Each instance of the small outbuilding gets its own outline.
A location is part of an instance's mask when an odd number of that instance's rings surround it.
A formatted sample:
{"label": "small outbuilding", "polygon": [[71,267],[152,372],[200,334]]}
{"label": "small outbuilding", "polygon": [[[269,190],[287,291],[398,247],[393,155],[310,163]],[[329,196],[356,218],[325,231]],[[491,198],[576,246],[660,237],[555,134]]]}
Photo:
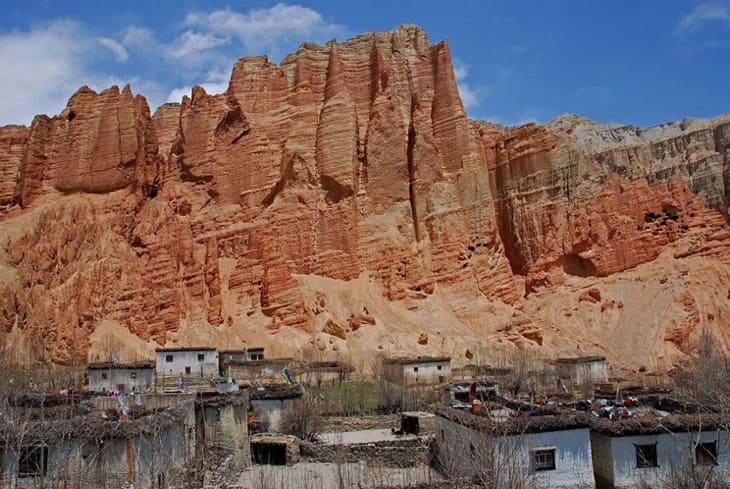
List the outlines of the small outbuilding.
{"label": "small outbuilding", "polygon": [[156,372],[158,376],[176,376],[180,375],[204,378],[211,378],[217,376],[219,367],[217,349],[208,347],[173,347],[171,348],[160,348],[156,349]]}
{"label": "small outbuilding", "polygon": [[582,357],[577,357],[559,358],[554,362],[558,376],[563,379],[567,379],[574,384],[581,385],[588,383],[608,382],[608,364],[606,358],[602,356],[584,356]]}
{"label": "small outbuilding", "polygon": [[307,385],[313,385],[320,386],[323,384],[336,384],[348,380],[349,376],[354,370],[353,366],[337,361],[320,361],[322,362],[303,363],[292,370],[292,375],[295,382]]}
{"label": "small outbuilding", "polygon": [[252,431],[261,431],[278,432],[281,428],[282,413],[303,396],[303,391],[300,385],[290,385],[272,385],[260,388],[252,388],[249,392],[249,401],[252,412],[249,420]]}
{"label": "small outbuilding", "polygon": [[432,357],[421,356],[409,358],[397,358],[385,359],[383,362],[383,371],[385,379],[392,383],[403,384],[417,383],[430,384],[442,383],[448,381],[451,376],[451,361],[450,357]]}
{"label": "small outbuilding", "polygon": [[87,368],[88,382],[88,390],[92,392],[107,392],[116,390],[123,392],[144,391],[153,387],[154,379],[154,363],[150,361],[140,361],[142,362],[126,363],[102,362],[88,364]]}
{"label": "small outbuilding", "polygon": [[292,358],[271,358],[267,359],[246,361],[228,360],[223,363],[222,370],[227,376],[235,379],[240,383],[252,382],[269,383],[288,383],[283,374],[284,370],[292,362]]}

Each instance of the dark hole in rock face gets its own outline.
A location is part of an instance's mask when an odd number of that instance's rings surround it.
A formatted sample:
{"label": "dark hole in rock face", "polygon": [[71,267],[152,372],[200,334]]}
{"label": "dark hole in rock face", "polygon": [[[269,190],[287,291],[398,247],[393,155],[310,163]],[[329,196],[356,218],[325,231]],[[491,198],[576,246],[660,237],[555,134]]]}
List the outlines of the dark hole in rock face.
{"label": "dark hole in rock face", "polygon": [[584,277],[595,276],[597,272],[596,266],[589,260],[584,258],[577,254],[570,254],[568,255],[564,255],[561,259],[562,266],[565,273],[574,276]]}
{"label": "dark hole in rock face", "polygon": [[71,110],[68,112],[67,119],[69,122],[74,120],[76,118],[76,114],[75,111]]}
{"label": "dark hole in rock face", "polygon": [[645,223],[650,223],[660,218],[662,216],[659,214],[651,212],[650,212],[645,214],[644,219]]}
{"label": "dark hole in rock face", "polygon": [[282,443],[262,443],[252,443],[251,446],[252,457],[255,464],[264,465],[286,465],[286,445]]}
{"label": "dark hole in rock face", "polygon": [[670,204],[665,204],[663,207],[663,212],[667,218],[671,219],[676,221],[679,217],[679,213],[680,209],[677,207]]}

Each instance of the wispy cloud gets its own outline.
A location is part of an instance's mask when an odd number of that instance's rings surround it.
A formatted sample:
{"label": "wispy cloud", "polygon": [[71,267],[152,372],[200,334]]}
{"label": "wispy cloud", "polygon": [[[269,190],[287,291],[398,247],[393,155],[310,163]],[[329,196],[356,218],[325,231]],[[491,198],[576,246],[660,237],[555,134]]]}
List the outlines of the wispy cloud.
{"label": "wispy cloud", "polygon": [[691,33],[699,30],[709,23],[718,22],[726,29],[730,28],[730,4],[726,2],[704,2],[699,4],[689,13],[680,19],[675,29],[675,35],[682,35]]}
{"label": "wispy cloud", "polygon": [[[218,94],[223,92],[227,89],[229,76],[228,73],[220,70],[212,70],[203,77],[203,81],[199,85],[203,87],[208,94]],[[167,102],[180,102],[183,96],[191,94],[192,89],[192,85],[172,89],[167,97]]]}
{"label": "wispy cloud", "polygon": [[0,34],[0,66],[4,67],[0,76],[0,92],[5,95],[0,106],[0,124],[19,123],[29,124],[36,113],[54,114],[60,112],[70,95],[82,85],[88,85],[96,89],[103,89],[110,75],[97,72],[92,67],[91,60],[99,56],[101,49],[113,49],[87,34],[85,29],[76,21],[60,20],[37,26],[29,31]]}
{"label": "wispy cloud", "polygon": [[[0,73],[0,89],[6,96],[0,107],[0,123],[29,123],[36,113],[59,113],[69,96],[83,84],[98,90],[116,84],[133,83],[133,89],[145,94],[152,109],[165,100],[179,101],[183,94],[190,93],[191,85],[200,84],[210,93],[219,93],[226,90],[231,67],[237,57],[254,54],[267,54],[275,61],[303,41],[323,42],[333,38],[341,38],[349,34],[345,28],[324,18],[319,11],[300,5],[279,3],[269,8],[255,8],[240,12],[232,9],[213,9],[192,12],[171,21],[172,32],[154,29],[138,24],[114,33],[99,32],[92,26],[73,21],[59,20],[36,26],[28,31],[0,32],[0,65],[7,68]],[[481,90],[461,80],[460,87],[466,106],[477,104],[482,94]]]}
{"label": "wispy cloud", "polygon": [[454,75],[457,82],[457,87],[465,109],[473,109],[479,105],[483,96],[485,95],[486,89],[480,86],[476,86],[466,81],[466,79],[469,73],[469,67],[457,58],[453,58],[453,63]]}
{"label": "wispy cloud", "polygon": [[127,51],[122,44],[113,39],[106,37],[102,37],[98,38],[99,45],[100,44],[110,50],[116,57],[117,61],[123,62],[128,60],[129,56]]}
{"label": "wispy cloud", "polygon": [[229,9],[206,12],[199,12],[188,14],[185,20],[186,25],[197,28],[216,37],[228,37],[238,40],[246,50],[261,53],[268,53],[275,58],[279,56],[283,45],[303,40],[321,41],[346,34],[343,26],[325,21],[320,13],[308,7],[280,3],[270,8],[253,9],[244,14]]}
{"label": "wispy cloud", "polygon": [[167,49],[167,53],[174,59],[189,58],[195,56],[203,55],[207,51],[227,43],[228,41],[224,38],[207,33],[201,33],[188,30],[181,34]]}
{"label": "wispy cloud", "polygon": [[609,101],[613,96],[613,92],[610,87],[602,84],[583,85],[573,92],[572,97],[574,99],[588,99],[605,101]]}

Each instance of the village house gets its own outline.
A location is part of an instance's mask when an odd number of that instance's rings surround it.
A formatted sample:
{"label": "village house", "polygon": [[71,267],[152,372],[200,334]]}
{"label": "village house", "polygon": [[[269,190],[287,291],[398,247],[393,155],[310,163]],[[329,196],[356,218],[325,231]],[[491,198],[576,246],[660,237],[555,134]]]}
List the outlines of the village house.
{"label": "village house", "polygon": [[231,361],[242,362],[264,360],[264,348],[260,348],[239,349],[219,350],[219,356],[220,370],[222,375],[224,372],[225,364]]}
{"label": "village house", "polygon": [[173,377],[182,375],[185,376],[193,376],[203,378],[217,377],[219,366],[216,348],[202,347],[172,347],[170,348],[160,348],[156,349],[156,372],[158,377],[163,376]]}
{"label": "village house", "polygon": [[448,357],[419,357],[409,358],[392,358],[383,360],[383,371],[384,377],[387,381],[398,384],[409,384],[413,383],[432,384],[442,383],[448,381],[451,376],[451,359]]}
{"label": "village house", "polygon": [[107,362],[89,363],[87,367],[88,385],[89,392],[107,392],[111,391],[132,392],[138,392],[147,390],[153,387],[154,383],[154,374],[155,366],[153,362],[149,361],[131,363],[119,363]]}
{"label": "village house", "polygon": [[565,379],[575,385],[583,385],[587,383],[598,383],[607,382],[608,378],[608,365],[605,357],[601,356],[585,356],[581,357],[558,358],[554,363],[558,377]]}
{"label": "village house", "polygon": [[435,438],[439,463],[446,473],[454,477],[487,480],[495,477],[499,478],[500,487],[526,487],[532,481],[540,487],[585,488],[594,487],[594,481],[589,427],[587,415],[572,413],[539,414],[527,417],[501,417],[501,422],[489,417],[486,411],[478,414],[446,407],[440,407],[436,409]]}
{"label": "village house", "polygon": [[591,443],[596,485],[597,489],[652,487],[677,487],[677,478],[687,477],[691,472],[703,480],[707,475],[708,486],[715,478],[727,481],[730,476],[730,439],[725,425],[717,415],[705,414],[670,413],[660,411],[653,413],[642,413],[641,417],[617,420],[595,419],[591,422]]}
{"label": "village house", "polygon": [[238,384],[249,383],[288,383],[283,374],[284,370],[294,361],[290,358],[272,358],[270,359],[254,360],[248,361],[228,360],[221,364],[221,372],[234,379]]}
{"label": "village house", "polygon": [[[235,476],[250,465],[247,414],[247,395],[243,393],[224,395],[145,395],[143,405],[138,405],[129,397],[111,398],[104,396],[34,394],[14,399],[15,409],[5,411],[0,419],[0,487],[14,489],[28,489],[40,487],[71,487],[82,489],[104,487],[134,487],[142,489],[162,489],[174,487],[221,487],[221,476]],[[194,473],[200,479],[191,484]],[[97,405],[96,400],[112,401]]]}
{"label": "village house", "polygon": [[10,423],[4,427],[4,441],[1,456],[0,480],[2,487],[17,489],[44,487],[60,487],[65,484],[80,488],[119,487],[129,484],[141,488],[171,487],[183,483],[188,464],[193,464],[195,453],[194,438],[187,436],[188,429],[194,430],[194,419],[190,415],[193,411],[178,407],[121,422],[117,420],[105,420],[98,416],[75,416],[64,419],[37,419],[23,423]]}
{"label": "village house", "polygon": [[302,363],[296,367],[292,368],[292,376],[294,381],[306,385],[314,385],[319,387],[323,384],[334,384],[346,381],[354,370],[352,366],[336,361],[322,361],[320,362]]}

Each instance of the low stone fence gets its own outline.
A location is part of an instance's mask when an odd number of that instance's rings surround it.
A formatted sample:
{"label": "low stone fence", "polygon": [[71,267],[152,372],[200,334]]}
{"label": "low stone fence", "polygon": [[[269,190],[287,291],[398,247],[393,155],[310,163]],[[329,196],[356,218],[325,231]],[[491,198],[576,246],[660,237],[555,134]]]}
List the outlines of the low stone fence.
{"label": "low stone fence", "polygon": [[348,444],[334,445],[315,443],[302,443],[300,449],[302,461],[312,462],[333,463],[351,462],[356,463],[362,460],[366,461],[369,465],[400,468],[412,467],[427,464],[430,456],[429,447],[433,437],[420,437],[412,439],[358,444]]}

